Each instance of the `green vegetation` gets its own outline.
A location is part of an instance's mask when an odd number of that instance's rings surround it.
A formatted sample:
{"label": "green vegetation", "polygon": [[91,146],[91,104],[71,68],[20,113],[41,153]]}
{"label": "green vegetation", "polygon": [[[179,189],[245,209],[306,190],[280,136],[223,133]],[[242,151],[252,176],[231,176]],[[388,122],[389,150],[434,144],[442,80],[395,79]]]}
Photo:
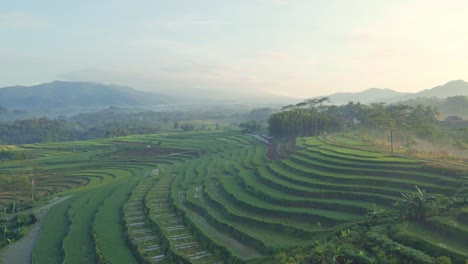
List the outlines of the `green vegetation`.
{"label": "green vegetation", "polygon": [[107,261],[111,263],[115,263],[119,262],[124,263],[137,263],[136,259],[126,244],[125,239],[124,229],[122,225],[121,212],[122,205],[128,200],[131,191],[135,186],[135,181],[121,183],[115,190],[103,203],[98,212],[95,216],[94,231],[93,235],[96,254],[97,258],[102,262]]}
{"label": "green vegetation", "polygon": [[34,249],[32,259],[33,263],[48,263],[55,264],[62,263],[63,253],[62,242],[67,234],[68,224],[67,217],[67,213],[70,206],[74,201],[75,197],[73,197],[63,202],[56,205],[51,209],[43,220],[44,222],[41,228],[41,232],[38,239],[39,242]]}
{"label": "green vegetation", "polygon": [[[17,146],[15,151],[26,151],[31,165],[37,167],[36,202],[32,204],[29,187],[18,191],[15,198],[5,193],[1,200],[6,207],[12,200],[18,201],[18,208],[26,204],[38,205],[51,195],[74,195],[69,199],[52,207],[44,221],[33,256],[33,263],[220,263],[276,263],[296,261],[300,263],[419,263],[437,263],[449,260],[453,263],[462,263],[468,256],[468,200],[465,193],[468,182],[465,170],[431,166],[421,160],[406,157],[396,156],[342,135],[327,135],[326,139],[315,137],[299,137],[294,140],[288,158],[270,161],[266,144],[248,135],[242,135],[237,131],[197,131],[195,132],[131,136],[109,139]],[[3,171],[11,177],[33,171],[22,166],[21,160],[9,160],[0,164]]]}
{"label": "green vegetation", "polygon": [[3,247],[12,243],[20,239],[24,234],[24,230],[27,230],[28,227],[36,222],[36,218],[32,215],[28,214],[23,214],[12,217],[9,217],[6,212],[5,208],[2,213],[2,218],[0,218],[0,247]]}
{"label": "green vegetation", "polygon": [[94,253],[93,242],[91,239],[91,235],[92,225],[98,211],[99,207],[106,198],[110,196],[117,186],[114,185],[109,185],[102,188],[89,191],[77,198],[77,200],[73,203],[68,211],[68,231],[63,241],[64,257],[64,262],[77,263],[88,263],[93,261]]}

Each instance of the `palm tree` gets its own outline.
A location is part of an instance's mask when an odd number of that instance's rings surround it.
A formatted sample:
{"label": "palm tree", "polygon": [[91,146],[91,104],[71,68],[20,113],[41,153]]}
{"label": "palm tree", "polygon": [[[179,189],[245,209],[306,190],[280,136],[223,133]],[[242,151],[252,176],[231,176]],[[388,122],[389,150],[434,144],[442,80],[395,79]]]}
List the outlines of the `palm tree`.
{"label": "palm tree", "polygon": [[397,202],[396,204],[400,209],[401,216],[408,219],[423,220],[427,217],[427,212],[428,206],[434,205],[436,197],[429,195],[423,190],[415,186],[417,192],[409,193],[401,193],[403,200]]}
{"label": "palm tree", "polygon": [[[331,101],[330,100],[329,97],[324,97],[317,100],[318,108],[317,106],[317,111],[319,115],[319,118],[320,126],[323,130],[323,118],[322,113],[326,111],[327,110],[327,106],[324,104]],[[316,123],[316,132],[315,130],[316,135],[318,134],[317,121]]]}
{"label": "palm tree", "polygon": [[321,123],[321,113],[324,109],[324,103],[328,102],[331,100],[327,97],[323,97],[321,98],[316,98],[308,99],[296,105],[297,106],[301,107],[302,106],[308,106],[311,116],[314,116],[315,124],[315,135],[319,134],[318,133],[318,126],[320,121]]}
{"label": "palm tree", "polygon": [[293,137],[292,133],[291,124],[291,110],[293,110],[295,106],[290,104],[290,105],[285,106],[280,109],[283,111],[285,111],[286,116],[287,120],[286,119],[287,125],[286,123],[288,133],[288,137],[291,138]]}

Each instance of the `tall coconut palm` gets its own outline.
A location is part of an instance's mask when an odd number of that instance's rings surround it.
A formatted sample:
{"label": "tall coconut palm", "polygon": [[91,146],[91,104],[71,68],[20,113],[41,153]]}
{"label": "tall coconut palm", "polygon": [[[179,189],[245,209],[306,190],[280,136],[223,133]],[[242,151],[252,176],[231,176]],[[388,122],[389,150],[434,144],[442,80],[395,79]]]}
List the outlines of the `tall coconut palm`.
{"label": "tall coconut palm", "polygon": [[291,110],[293,110],[295,106],[291,104],[286,106],[285,106],[281,109],[286,115],[287,129],[288,133],[288,137],[291,138],[293,137],[292,131],[291,118]]}

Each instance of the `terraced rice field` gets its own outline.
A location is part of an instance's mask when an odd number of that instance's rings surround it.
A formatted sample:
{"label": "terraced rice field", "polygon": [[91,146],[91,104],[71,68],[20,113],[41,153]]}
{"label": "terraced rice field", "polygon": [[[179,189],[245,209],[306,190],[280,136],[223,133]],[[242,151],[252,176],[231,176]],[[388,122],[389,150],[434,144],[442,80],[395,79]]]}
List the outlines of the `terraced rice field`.
{"label": "terraced rice field", "polygon": [[[460,187],[467,184],[467,180],[455,175],[440,175],[424,167],[421,161],[325,142],[317,138],[297,138],[297,151],[285,160],[269,160],[265,159],[266,145],[250,136],[239,134],[235,131],[222,131],[139,136],[99,141],[21,146],[36,155],[47,168],[47,175],[40,180],[46,194],[48,188],[59,194],[74,194],[73,198],[52,208],[45,222],[33,257],[34,263],[88,263],[109,261],[113,263],[214,263],[271,262],[276,253],[307,245],[352,225],[365,222],[369,214],[377,209],[385,209],[391,216],[399,214],[393,204],[401,199],[401,193],[413,192],[415,185],[431,193],[449,195],[457,192]],[[456,261],[468,257],[468,209],[464,209],[456,215],[449,217],[433,217],[422,223],[406,222],[396,228],[395,236],[389,238],[400,245],[414,248],[430,256],[449,255]],[[9,171],[19,170],[19,164],[9,163]]]}

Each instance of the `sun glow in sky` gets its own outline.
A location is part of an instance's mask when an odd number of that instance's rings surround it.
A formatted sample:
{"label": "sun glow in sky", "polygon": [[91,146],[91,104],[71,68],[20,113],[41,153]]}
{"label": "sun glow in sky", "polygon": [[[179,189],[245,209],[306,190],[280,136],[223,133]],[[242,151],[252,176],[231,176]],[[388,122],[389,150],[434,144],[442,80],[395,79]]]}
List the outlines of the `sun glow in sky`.
{"label": "sun glow in sky", "polygon": [[413,92],[432,87],[456,79],[468,79],[468,1],[410,0],[328,0],[324,1],[302,0],[246,0],[230,1],[208,0],[175,0],[171,1],[153,0],[85,0],[81,1],[59,0],[1,1],[0,10],[0,86],[29,85],[56,80],[91,81],[128,85],[141,90],[163,91],[167,89],[188,90],[192,89],[249,91],[258,90],[295,97],[308,97],[340,92],[360,91],[371,87],[390,88],[398,91]]}

